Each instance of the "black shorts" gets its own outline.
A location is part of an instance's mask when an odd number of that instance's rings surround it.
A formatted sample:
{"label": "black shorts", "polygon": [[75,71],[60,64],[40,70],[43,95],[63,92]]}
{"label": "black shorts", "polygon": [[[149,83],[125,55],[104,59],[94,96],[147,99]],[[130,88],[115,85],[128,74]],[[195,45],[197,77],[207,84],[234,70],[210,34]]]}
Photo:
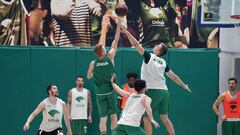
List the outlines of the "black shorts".
{"label": "black shorts", "polygon": [[42,130],[39,130],[37,134],[38,135],[57,135],[59,131],[60,132],[63,133],[62,128],[58,128],[50,132],[46,132]]}

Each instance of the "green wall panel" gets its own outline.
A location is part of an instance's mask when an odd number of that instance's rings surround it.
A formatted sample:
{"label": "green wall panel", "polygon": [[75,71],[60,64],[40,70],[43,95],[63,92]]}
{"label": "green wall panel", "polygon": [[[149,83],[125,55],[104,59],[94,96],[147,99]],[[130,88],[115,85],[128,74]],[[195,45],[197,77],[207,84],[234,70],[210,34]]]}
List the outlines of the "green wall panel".
{"label": "green wall panel", "polygon": [[176,85],[169,81],[169,88],[171,95],[170,116],[173,120],[176,130],[176,134],[193,134],[216,135],[216,118],[212,110],[212,105],[214,101],[218,95],[218,76],[219,72],[218,67],[219,60],[218,55],[218,50],[212,49],[204,49],[194,50],[190,49],[185,51],[181,50],[171,50],[169,56],[170,54],[169,64],[172,70],[175,72],[188,84],[192,91],[192,94],[185,91],[181,87]]}
{"label": "green wall panel", "polygon": [[2,135],[6,134],[11,135],[16,135],[23,134],[23,132],[22,128],[28,114],[26,114],[29,103],[30,102],[28,98],[29,96],[29,84],[30,80],[29,76],[30,62],[30,52],[28,48],[19,48],[5,47],[0,49],[0,95],[1,109],[0,114],[1,124],[0,128],[1,132]]}

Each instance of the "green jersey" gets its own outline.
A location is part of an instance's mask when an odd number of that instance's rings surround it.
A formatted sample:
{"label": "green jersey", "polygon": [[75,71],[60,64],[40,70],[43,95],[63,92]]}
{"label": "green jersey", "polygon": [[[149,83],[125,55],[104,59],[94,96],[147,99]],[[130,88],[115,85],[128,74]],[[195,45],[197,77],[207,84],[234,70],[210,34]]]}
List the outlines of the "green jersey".
{"label": "green jersey", "polygon": [[106,95],[112,92],[113,90],[111,83],[111,77],[114,72],[115,74],[115,70],[112,62],[110,58],[106,55],[102,60],[98,59],[95,60],[94,64],[93,75],[95,87],[95,91],[97,95],[106,94]]}

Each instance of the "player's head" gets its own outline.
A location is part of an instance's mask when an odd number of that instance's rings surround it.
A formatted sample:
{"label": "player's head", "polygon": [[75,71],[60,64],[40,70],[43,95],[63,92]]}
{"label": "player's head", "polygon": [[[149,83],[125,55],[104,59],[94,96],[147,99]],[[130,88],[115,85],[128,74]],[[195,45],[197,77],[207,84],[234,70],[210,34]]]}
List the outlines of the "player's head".
{"label": "player's head", "polygon": [[168,50],[168,47],[163,43],[159,43],[161,44],[156,44],[153,48],[153,53],[158,56],[162,56],[166,54],[167,54]]}
{"label": "player's head", "polygon": [[137,74],[133,72],[131,72],[127,74],[128,81],[128,85],[131,87],[134,87],[137,77]]}
{"label": "player's head", "polygon": [[237,83],[237,79],[235,78],[229,78],[228,81],[228,86],[230,91],[232,91],[236,90]]}
{"label": "player's head", "polygon": [[75,80],[76,86],[76,87],[80,88],[83,87],[84,81],[83,76],[79,75],[77,76],[76,77],[76,82]]}
{"label": "player's head", "polygon": [[57,97],[58,95],[58,89],[56,85],[52,84],[47,86],[47,90],[48,96],[52,96]]}
{"label": "player's head", "polygon": [[146,87],[146,82],[143,80],[139,79],[140,80],[136,80],[134,87],[136,92],[137,90],[138,93],[143,92],[141,93],[145,93]]}
{"label": "player's head", "polygon": [[106,51],[105,46],[104,48],[101,44],[97,44],[94,48],[94,54],[98,57],[105,56],[106,55]]}

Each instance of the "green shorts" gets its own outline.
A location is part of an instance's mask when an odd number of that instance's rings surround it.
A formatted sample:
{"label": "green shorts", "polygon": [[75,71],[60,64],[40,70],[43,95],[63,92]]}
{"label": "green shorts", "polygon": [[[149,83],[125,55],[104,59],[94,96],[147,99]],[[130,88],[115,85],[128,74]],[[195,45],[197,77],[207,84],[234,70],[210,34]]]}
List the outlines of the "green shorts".
{"label": "green shorts", "polygon": [[224,121],[222,124],[222,135],[240,135],[240,121]]}
{"label": "green shorts", "polygon": [[168,114],[169,108],[169,103],[170,97],[169,92],[168,90],[154,89],[149,89],[146,91],[146,95],[147,95],[152,99],[151,106],[153,114],[158,113],[156,114],[164,115]]}
{"label": "green shorts", "polygon": [[80,120],[71,120],[70,124],[71,124],[72,135],[87,135],[87,128],[88,120],[82,119],[78,119]]}
{"label": "green shorts", "polygon": [[124,125],[118,124],[117,126],[113,131],[112,135],[146,135],[145,131],[140,127],[136,127]]}
{"label": "green shorts", "polygon": [[96,95],[96,98],[98,110],[100,117],[104,117],[111,114],[117,114],[118,112],[117,101],[117,97],[115,92],[110,93],[112,94],[106,95]]}

